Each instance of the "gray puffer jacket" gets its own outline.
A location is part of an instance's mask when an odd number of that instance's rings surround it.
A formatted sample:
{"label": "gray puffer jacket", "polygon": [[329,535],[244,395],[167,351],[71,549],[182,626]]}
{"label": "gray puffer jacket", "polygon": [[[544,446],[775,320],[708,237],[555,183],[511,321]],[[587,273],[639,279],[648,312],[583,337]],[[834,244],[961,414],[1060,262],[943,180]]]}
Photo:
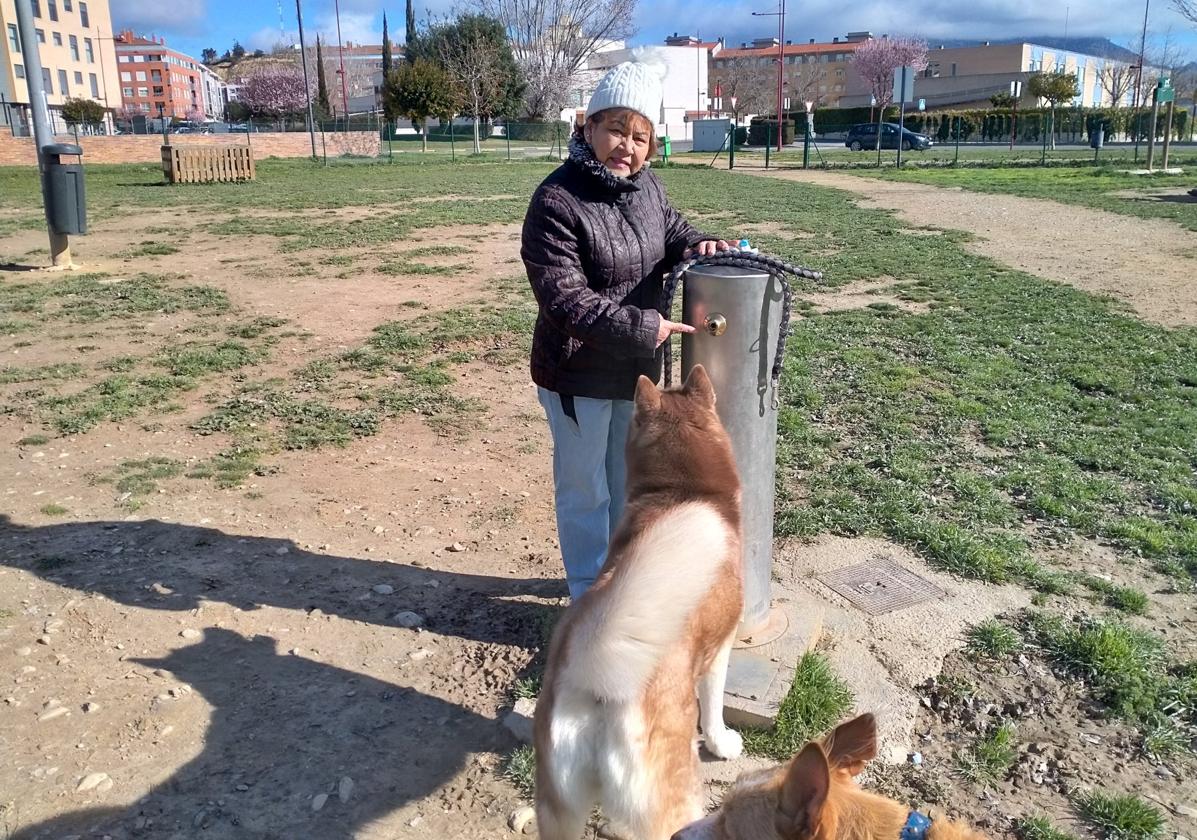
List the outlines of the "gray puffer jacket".
{"label": "gray puffer jacket", "polygon": [[660,180],[646,168],[629,178],[618,178],[598,162],[588,146],[575,139],[571,144],[571,157],[542,183],[533,197],[522,228],[522,256],[539,308],[532,347],[531,372],[535,383],[560,395],[631,400],[639,374],[658,381],[661,371],[661,355],[656,348],[663,274],[680,259],[684,250],[712,237],[699,233],[670,205]]}

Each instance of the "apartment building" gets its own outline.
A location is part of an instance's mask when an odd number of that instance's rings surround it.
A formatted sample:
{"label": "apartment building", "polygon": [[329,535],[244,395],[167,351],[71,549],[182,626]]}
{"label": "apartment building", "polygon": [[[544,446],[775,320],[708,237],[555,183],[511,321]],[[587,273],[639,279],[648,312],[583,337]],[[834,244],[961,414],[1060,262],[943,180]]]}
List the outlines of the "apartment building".
{"label": "apartment building", "polygon": [[[870,32],[852,32],[845,38],[836,37],[830,42],[817,42],[813,39],[802,45],[789,41],[781,46],[776,38],[761,38],[737,47],[725,46],[714,54],[711,60],[712,107],[718,111],[728,112],[735,110],[742,114],[776,112],[778,64],[779,57],[784,63],[782,83],[783,109],[791,111],[803,110],[805,101],[812,101],[815,107],[840,107],[845,96],[864,85],[851,67],[856,48],[873,37]],[[729,99],[737,97],[737,106],[733,109]]]}
{"label": "apartment building", "polygon": [[[45,91],[52,125],[56,132],[65,132],[67,127],[61,116],[61,108],[66,99],[81,97],[99,102],[110,112],[121,104],[108,0],[32,0],[33,17]],[[23,45],[18,33],[15,0],[0,0],[0,30],[4,34],[0,46],[0,126],[6,126],[17,135],[26,136],[31,133],[31,120]]]}
{"label": "apartment building", "polygon": [[228,101],[228,86],[219,74],[202,63],[198,65],[201,79],[201,95],[205,119],[218,121],[224,119]]}
{"label": "apartment building", "polygon": [[115,36],[115,49],[118,65],[121,100],[126,112],[139,112],[145,116],[200,120],[204,118],[203,82],[200,62],[192,57],[169,48],[163,38],[139,36],[127,30]]}

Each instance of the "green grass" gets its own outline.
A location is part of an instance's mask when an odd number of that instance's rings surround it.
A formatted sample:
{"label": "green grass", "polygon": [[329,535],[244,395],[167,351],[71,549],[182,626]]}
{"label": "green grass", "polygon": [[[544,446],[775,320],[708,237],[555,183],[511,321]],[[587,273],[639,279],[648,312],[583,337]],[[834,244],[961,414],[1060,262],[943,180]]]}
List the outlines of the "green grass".
{"label": "green grass", "polygon": [[47,516],[61,516],[66,514],[70,511],[65,507],[55,503],[49,503],[40,508],[41,513]]}
{"label": "green grass", "polygon": [[1010,768],[1017,759],[1017,746],[1015,729],[1010,723],[1004,723],[977,739],[969,751],[956,754],[957,769],[965,779],[974,784],[992,785],[1003,779]]}
{"label": "green grass", "polygon": [[44,435],[32,435],[23,438],[17,441],[17,446],[42,446],[48,443],[50,439]]}
{"label": "green grass", "polygon": [[0,367],[0,385],[19,383],[53,381],[63,381],[79,378],[83,371],[83,365],[76,363],[61,363],[49,365],[25,368],[17,367]]}
{"label": "green grass", "polygon": [[178,377],[195,378],[236,369],[259,362],[264,356],[262,351],[232,340],[228,340],[215,344],[192,343],[167,347],[154,359],[157,365],[166,369],[171,376]]}
{"label": "green grass", "polygon": [[456,245],[436,245],[421,247],[405,251],[400,255],[405,259],[419,259],[429,257],[437,257],[460,256],[472,253],[470,249],[464,246]]}
{"label": "green grass", "polygon": [[178,253],[180,249],[176,246],[172,244],[152,241],[144,241],[140,245],[124,250],[116,255],[123,258],[131,259],[148,256],[161,256],[170,255]]}
{"label": "green grass", "polygon": [[788,760],[810,740],[820,736],[835,726],[851,709],[853,697],[846,685],[838,679],[825,657],[817,653],[806,653],[798,664],[790,690],[781,703],[773,730],[742,730],[745,748],[750,754],[781,760]]}
{"label": "green grass", "polygon": [[390,275],[432,276],[453,276],[460,275],[470,270],[470,266],[458,265],[431,265],[413,261],[400,260],[384,262],[378,268],[379,273]]}
{"label": "green grass", "polygon": [[120,463],[110,474],[101,476],[96,479],[97,483],[115,485],[115,489],[124,497],[121,501],[127,507],[134,510],[140,507],[143,498],[157,492],[159,488],[159,482],[180,476],[183,471],[183,465],[175,459],[155,456],[144,459],[126,460]]}
{"label": "green grass", "polygon": [[1074,834],[1058,829],[1054,826],[1048,817],[1039,815],[1020,818],[1015,824],[1015,831],[1020,840],[1077,840]]}
{"label": "green grass", "polygon": [[982,193],[1003,193],[1050,200],[1147,218],[1159,218],[1171,220],[1192,231],[1197,231],[1197,201],[1185,195],[1169,201],[1125,197],[1117,194],[1126,190],[1145,191],[1193,186],[1191,177],[1159,174],[1149,177],[1124,174],[1112,167],[1080,168],[914,169],[854,170],[854,174],[940,186],[958,187]]}
{"label": "green grass", "polygon": [[126,279],[110,278],[102,274],[80,274],[43,282],[6,284],[0,287],[0,320],[9,315],[37,318],[43,322],[57,320],[76,323],[86,323],[117,319],[125,319],[155,313],[193,312],[211,314],[223,312],[229,308],[228,296],[214,287],[176,284],[162,276],[142,274]]}
{"label": "green grass", "polygon": [[516,787],[521,796],[527,800],[533,800],[535,792],[535,770],[536,766],[534,750],[530,745],[521,745],[515,749],[504,758],[501,764],[500,775]]}
{"label": "green grass", "polygon": [[1022,648],[1022,640],[1020,634],[1014,629],[993,618],[982,622],[970,628],[967,634],[967,649],[976,656],[992,659],[1006,659]]}
{"label": "green grass", "polygon": [[261,463],[262,452],[251,446],[234,446],[221,452],[187,472],[187,477],[199,479],[211,479],[220,487],[225,489],[238,487],[245,483],[251,476],[261,476],[270,474],[275,471]]}
{"label": "green grass", "polygon": [[1156,840],[1164,834],[1166,824],[1162,813],[1154,806],[1131,794],[1115,795],[1099,791],[1080,795],[1077,802],[1086,821],[1090,823],[1105,840]]}
{"label": "green grass", "polygon": [[1079,576],[1080,583],[1101,596],[1104,604],[1119,611],[1135,615],[1143,615],[1147,613],[1148,607],[1148,599],[1145,593],[1135,588],[1119,586],[1098,577],[1086,574]]}

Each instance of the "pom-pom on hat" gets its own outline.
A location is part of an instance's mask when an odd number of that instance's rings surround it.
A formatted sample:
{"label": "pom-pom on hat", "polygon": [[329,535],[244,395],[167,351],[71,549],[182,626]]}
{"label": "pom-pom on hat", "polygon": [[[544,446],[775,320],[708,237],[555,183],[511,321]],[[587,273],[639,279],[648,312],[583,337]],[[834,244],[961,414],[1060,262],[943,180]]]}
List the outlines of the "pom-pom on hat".
{"label": "pom-pom on hat", "polygon": [[599,82],[589,102],[585,115],[587,119],[599,112],[613,108],[628,108],[645,116],[655,126],[660,120],[663,95],[663,84],[666,68],[663,63],[654,62],[645,54],[634,53],[634,60],[621,63],[611,68]]}

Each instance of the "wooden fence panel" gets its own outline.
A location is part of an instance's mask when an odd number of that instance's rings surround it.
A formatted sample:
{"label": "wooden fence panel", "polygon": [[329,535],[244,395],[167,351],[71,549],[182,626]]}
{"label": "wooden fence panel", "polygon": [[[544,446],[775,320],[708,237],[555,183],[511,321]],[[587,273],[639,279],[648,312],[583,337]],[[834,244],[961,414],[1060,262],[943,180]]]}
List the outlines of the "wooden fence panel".
{"label": "wooden fence panel", "polygon": [[249,146],[181,146],[163,145],[162,150],[162,163],[164,173],[169,183],[192,183],[235,182],[256,179],[255,163]]}

